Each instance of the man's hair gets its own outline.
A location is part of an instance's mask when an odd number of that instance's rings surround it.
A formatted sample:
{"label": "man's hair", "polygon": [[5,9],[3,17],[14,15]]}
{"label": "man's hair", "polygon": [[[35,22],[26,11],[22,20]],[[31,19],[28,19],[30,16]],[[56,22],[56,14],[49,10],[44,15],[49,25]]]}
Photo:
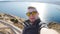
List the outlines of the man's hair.
{"label": "man's hair", "polygon": [[36,8],[31,6],[29,7],[27,8],[29,9],[36,9]]}
{"label": "man's hair", "polygon": [[35,11],[37,12],[37,9],[35,7],[29,6],[28,9],[28,11],[32,11],[30,12]]}

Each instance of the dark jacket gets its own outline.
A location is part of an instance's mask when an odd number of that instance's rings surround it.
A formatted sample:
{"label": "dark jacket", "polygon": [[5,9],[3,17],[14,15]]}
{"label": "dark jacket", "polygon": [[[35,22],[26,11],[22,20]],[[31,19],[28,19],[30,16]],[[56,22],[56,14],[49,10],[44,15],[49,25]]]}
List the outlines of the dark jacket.
{"label": "dark jacket", "polygon": [[37,19],[33,25],[31,25],[29,20],[27,20],[23,23],[25,24],[23,31],[23,34],[40,34],[40,31],[39,33],[41,25],[38,24],[42,21],[39,19]]}

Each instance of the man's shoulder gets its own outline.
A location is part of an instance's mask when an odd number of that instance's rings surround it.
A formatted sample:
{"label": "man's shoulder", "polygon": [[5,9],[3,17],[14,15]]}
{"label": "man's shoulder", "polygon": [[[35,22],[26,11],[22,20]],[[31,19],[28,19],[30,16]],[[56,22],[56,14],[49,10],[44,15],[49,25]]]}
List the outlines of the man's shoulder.
{"label": "man's shoulder", "polygon": [[25,25],[29,23],[29,20],[25,20],[24,23]]}
{"label": "man's shoulder", "polygon": [[29,25],[28,24],[29,20],[25,20],[24,23],[24,25],[25,27]]}
{"label": "man's shoulder", "polygon": [[25,22],[29,22],[29,20],[25,20]]}

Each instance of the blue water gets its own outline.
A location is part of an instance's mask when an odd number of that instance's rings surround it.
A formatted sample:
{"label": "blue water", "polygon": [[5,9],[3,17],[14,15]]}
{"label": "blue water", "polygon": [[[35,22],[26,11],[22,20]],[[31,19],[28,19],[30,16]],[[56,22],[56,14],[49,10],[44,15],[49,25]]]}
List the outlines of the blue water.
{"label": "blue water", "polygon": [[44,13],[45,19],[47,19],[49,21],[60,22],[60,6],[58,5],[48,4],[46,8],[47,8],[45,15]]}
{"label": "blue water", "polygon": [[25,14],[27,10],[28,3],[16,2],[0,2],[0,12],[6,13],[18,16],[24,18],[26,18],[26,15]]}
{"label": "blue water", "polygon": [[[27,18],[26,13],[27,11],[27,7],[31,4],[27,2],[0,2],[0,12],[6,13],[18,16],[23,18]],[[53,21],[60,22],[60,7],[59,9],[60,6],[58,5],[50,4],[46,4],[46,13],[44,15],[44,19],[47,21]]]}

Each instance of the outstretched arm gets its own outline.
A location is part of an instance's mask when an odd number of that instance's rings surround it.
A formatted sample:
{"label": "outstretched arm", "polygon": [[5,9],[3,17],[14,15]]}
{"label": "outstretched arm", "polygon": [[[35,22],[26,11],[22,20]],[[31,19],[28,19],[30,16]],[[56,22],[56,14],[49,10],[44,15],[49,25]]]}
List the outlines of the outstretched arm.
{"label": "outstretched arm", "polygon": [[41,22],[39,24],[41,29],[42,28],[48,28],[47,24],[48,26],[48,23]]}

